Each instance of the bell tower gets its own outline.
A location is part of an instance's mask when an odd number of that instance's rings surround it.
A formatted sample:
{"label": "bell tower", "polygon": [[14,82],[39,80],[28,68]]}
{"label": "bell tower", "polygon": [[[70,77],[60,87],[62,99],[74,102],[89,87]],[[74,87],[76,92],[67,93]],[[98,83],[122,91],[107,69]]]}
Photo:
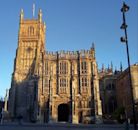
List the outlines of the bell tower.
{"label": "bell tower", "polygon": [[[46,27],[45,23],[42,22],[42,12],[40,8],[38,15],[38,19],[24,19],[24,14],[23,10],[21,10],[20,17],[19,31],[18,38],[18,44],[17,53],[15,61],[15,71],[14,69],[15,75],[15,79],[18,81],[16,82],[24,80],[31,74],[36,74],[37,72],[38,59],[41,55],[41,53],[43,53],[45,49],[45,31]],[[19,71],[20,73],[20,74],[18,73]]]}
{"label": "bell tower", "polygon": [[16,52],[16,56],[14,62],[14,71],[12,75],[12,81],[10,90],[9,95],[9,107],[10,105],[9,112],[12,117],[24,116],[22,117],[27,120],[32,120],[27,116],[30,111],[31,111],[31,118],[35,118],[33,113],[37,113],[35,109],[37,109],[37,99],[38,101],[37,94],[38,90],[37,89],[38,81],[39,80],[35,79],[39,77],[39,72],[38,70],[40,62],[42,62],[42,55],[44,54],[45,50],[45,34],[46,26],[44,22],[42,20],[42,13],[41,9],[39,10],[38,17],[37,19],[31,18],[33,19],[25,19],[24,17],[24,13],[23,8],[20,13],[20,19],[18,37],[18,46]]}

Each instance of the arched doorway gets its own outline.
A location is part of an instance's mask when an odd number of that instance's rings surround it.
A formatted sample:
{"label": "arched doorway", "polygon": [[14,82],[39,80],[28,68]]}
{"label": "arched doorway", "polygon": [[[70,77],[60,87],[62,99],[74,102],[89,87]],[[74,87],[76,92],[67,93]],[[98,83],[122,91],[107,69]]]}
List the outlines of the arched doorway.
{"label": "arched doorway", "polygon": [[69,105],[67,104],[60,104],[58,107],[58,121],[63,121],[68,122],[69,120]]}

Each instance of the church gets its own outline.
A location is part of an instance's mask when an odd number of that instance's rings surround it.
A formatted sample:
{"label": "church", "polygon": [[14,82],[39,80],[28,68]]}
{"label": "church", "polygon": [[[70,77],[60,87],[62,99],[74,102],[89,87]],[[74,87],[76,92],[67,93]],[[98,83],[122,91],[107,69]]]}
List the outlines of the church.
{"label": "church", "polygon": [[36,122],[45,123],[54,122],[58,122],[83,123],[97,123],[102,121],[102,112],[100,95],[99,88],[99,80],[98,71],[95,54],[95,49],[94,44],[88,50],[72,51],[65,51],[49,52],[45,47],[46,35],[45,37],[46,29],[46,25],[42,19],[42,10],[40,9],[38,13],[38,19],[25,19],[23,10],[21,10],[20,15],[20,19],[18,35],[18,46],[16,52],[16,56],[14,62],[14,70],[12,75],[12,79],[11,86],[9,93],[9,114],[12,119],[21,118],[22,116],[22,120],[26,122]]}

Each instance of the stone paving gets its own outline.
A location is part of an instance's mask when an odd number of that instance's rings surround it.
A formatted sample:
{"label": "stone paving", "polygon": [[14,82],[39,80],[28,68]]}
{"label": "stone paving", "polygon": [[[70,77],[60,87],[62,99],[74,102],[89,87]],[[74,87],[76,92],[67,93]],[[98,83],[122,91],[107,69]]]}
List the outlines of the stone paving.
{"label": "stone paving", "polygon": [[[0,125],[0,130],[127,130],[129,129],[126,129],[125,124],[119,125],[120,124],[110,125],[103,124],[97,125],[94,124],[90,125],[81,125],[83,124],[76,125],[64,123],[50,124],[21,124],[21,125],[14,123],[16,124],[4,124]],[[130,124],[129,130],[134,130],[133,129],[133,126],[131,125]]]}

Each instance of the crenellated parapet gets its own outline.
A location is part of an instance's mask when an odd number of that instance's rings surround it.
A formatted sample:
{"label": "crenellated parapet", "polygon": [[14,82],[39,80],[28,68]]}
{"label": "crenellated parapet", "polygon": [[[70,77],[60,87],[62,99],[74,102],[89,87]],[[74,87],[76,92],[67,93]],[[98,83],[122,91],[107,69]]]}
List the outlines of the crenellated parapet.
{"label": "crenellated parapet", "polygon": [[61,59],[73,59],[71,60],[76,59],[78,58],[78,54],[79,55],[81,59],[89,59],[87,58],[91,59],[95,59],[95,50],[93,50],[89,49],[91,50],[86,50],[72,51],[67,51],[63,50],[55,52],[52,52],[46,51],[45,55],[46,59],[50,59],[48,58],[52,59],[50,58],[55,59],[57,58],[57,53],[58,55],[60,60]]}

